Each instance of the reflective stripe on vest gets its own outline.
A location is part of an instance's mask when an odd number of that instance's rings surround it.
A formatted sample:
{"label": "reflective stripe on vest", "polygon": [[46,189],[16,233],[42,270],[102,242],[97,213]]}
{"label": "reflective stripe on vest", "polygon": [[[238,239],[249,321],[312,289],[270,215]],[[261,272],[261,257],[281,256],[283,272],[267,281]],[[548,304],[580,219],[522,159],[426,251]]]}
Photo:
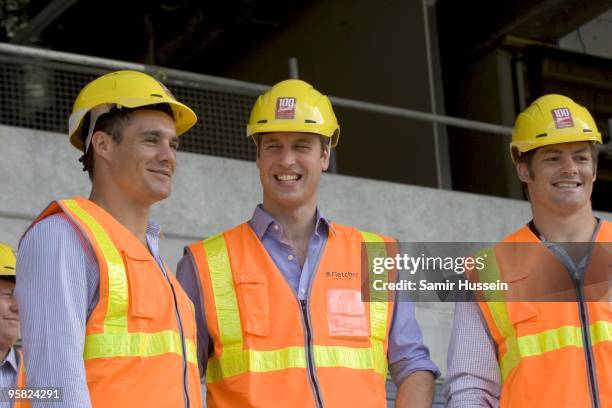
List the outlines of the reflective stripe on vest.
{"label": "reflective stripe on vest", "polygon": [[[176,331],[168,330],[150,333],[138,332],[128,332],[128,312],[129,304],[128,281],[125,267],[121,255],[104,229],[97,221],[74,200],[62,200],[61,203],[76,217],[89,228],[101,252],[107,267],[108,275],[108,305],[103,324],[104,332],[85,335],[84,360],[99,358],[118,357],[149,357],[169,353],[177,354],[182,356],[181,337]],[[196,347],[192,340],[185,339],[188,362],[197,364]]]}
{"label": "reflective stripe on vest", "polygon": [[[554,351],[566,347],[583,347],[582,330],[580,326],[568,325],[534,334],[517,337],[516,333],[508,315],[508,311],[505,302],[485,302],[497,329],[504,338],[504,343],[507,350],[500,356],[499,361],[502,383],[510,373],[520,362],[523,358],[541,355],[545,353]],[[612,341],[612,323],[605,321],[598,321],[589,325],[591,341],[593,346],[606,341]],[[482,252],[487,254],[485,262],[486,267],[482,270],[487,272],[479,275],[482,282],[493,282],[500,278],[499,266],[493,248],[490,248]]]}
{"label": "reflective stripe on vest", "polygon": [[[249,371],[254,372],[269,372],[292,368],[307,368],[304,346],[293,346],[275,350],[243,350],[243,341],[241,323],[235,286],[232,274],[226,242],[222,233],[211,237],[203,241],[219,326],[220,339],[223,346],[222,356],[213,356],[208,362],[206,373],[206,381],[210,383]],[[387,370],[387,360],[383,352],[388,314],[388,303],[371,301],[370,304],[371,348],[355,348],[340,346],[312,345],[315,367],[342,367],[354,369],[372,369],[384,378]],[[384,240],[376,234],[361,232],[364,242],[381,243],[381,245],[365,245],[370,263],[374,257],[387,255]]]}

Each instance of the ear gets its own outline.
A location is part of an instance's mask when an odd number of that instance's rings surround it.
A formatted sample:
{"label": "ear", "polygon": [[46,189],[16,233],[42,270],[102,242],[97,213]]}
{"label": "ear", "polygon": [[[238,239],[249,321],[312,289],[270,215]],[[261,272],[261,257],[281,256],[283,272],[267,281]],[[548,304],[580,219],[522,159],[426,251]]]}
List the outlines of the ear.
{"label": "ear", "polygon": [[530,176],[528,167],[526,163],[517,163],[516,166],[517,175],[522,182],[527,183],[531,182],[532,180],[531,176]]}
{"label": "ear", "polygon": [[593,182],[595,182],[597,177],[597,164],[594,163],[593,166]]}
{"label": "ear", "polygon": [[109,161],[111,160],[114,144],[112,140],[111,136],[104,132],[100,131],[96,131],[92,136],[91,145],[90,149],[94,149],[94,153],[106,160]]}
{"label": "ear", "polygon": [[322,155],[321,158],[322,170],[326,172],[329,167],[331,154],[331,148],[330,144],[326,143],[323,149]]}

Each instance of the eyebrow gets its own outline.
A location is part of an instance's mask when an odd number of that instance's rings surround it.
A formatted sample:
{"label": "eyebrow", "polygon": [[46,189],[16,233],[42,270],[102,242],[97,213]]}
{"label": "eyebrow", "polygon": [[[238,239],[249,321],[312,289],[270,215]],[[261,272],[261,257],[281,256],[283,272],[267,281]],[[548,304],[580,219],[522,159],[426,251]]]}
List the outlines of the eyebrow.
{"label": "eyebrow", "polygon": [[[563,153],[563,150],[551,148],[549,148],[542,151],[542,154],[547,154],[551,153],[554,154],[558,154]],[[586,148],[582,148],[569,152],[572,154],[578,154],[583,153],[588,151],[589,149],[585,147]]]}

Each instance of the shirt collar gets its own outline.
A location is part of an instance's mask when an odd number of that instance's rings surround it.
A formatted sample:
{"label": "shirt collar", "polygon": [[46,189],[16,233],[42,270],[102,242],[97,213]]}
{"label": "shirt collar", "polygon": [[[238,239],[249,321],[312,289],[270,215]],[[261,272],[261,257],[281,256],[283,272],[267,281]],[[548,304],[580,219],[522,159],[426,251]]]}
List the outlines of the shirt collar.
{"label": "shirt collar", "polygon": [[14,370],[16,373],[18,370],[18,366],[16,354],[15,349],[14,347],[11,347],[5,359],[5,360],[0,363],[0,366],[5,364],[8,363]]}
{"label": "shirt collar", "polygon": [[155,222],[151,220],[149,220],[146,230],[146,234],[150,236],[158,239],[161,233],[161,229],[160,225]]}
{"label": "shirt collar", "polygon": [[[278,225],[279,237],[282,231],[282,226],[270,215],[264,210],[262,205],[260,203],[255,209],[249,224],[259,239],[262,240],[263,236],[275,225]],[[329,220],[324,216],[318,207],[316,209],[316,223],[314,233],[316,235],[320,235],[325,234],[329,231],[335,233]]]}
{"label": "shirt collar", "polygon": [[[534,222],[532,218],[528,224],[528,227],[532,232],[535,236],[539,238],[541,242],[546,243],[551,242],[547,240],[539,231],[536,227]],[[597,221],[597,223],[592,235],[591,240],[591,241],[595,241],[602,223],[600,218],[598,217],[594,217]]]}

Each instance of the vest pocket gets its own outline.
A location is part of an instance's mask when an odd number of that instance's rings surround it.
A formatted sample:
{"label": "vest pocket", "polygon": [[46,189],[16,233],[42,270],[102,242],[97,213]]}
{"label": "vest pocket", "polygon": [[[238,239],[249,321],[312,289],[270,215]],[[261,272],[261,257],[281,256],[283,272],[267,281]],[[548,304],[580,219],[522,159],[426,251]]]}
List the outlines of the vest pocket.
{"label": "vest pocket", "polygon": [[141,318],[156,318],[159,314],[159,300],[164,296],[157,291],[159,285],[155,285],[155,281],[158,277],[154,276],[157,272],[158,267],[155,261],[135,259],[124,253],[128,281],[129,299],[129,310],[133,316]]}
{"label": "vest pocket", "polygon": [[365,309],[365,305],[361,300],[361,293],[359,290],[337,289],[328,289],[327,294],[328,328],[330,336],[343,337],[368,337],[368,324]]}
{"label": "vest pocket", "polygon": [[514,327],[517,336],[522,336],[539,332],[539,325],[538,312],[535,305],[531,302],[522,302],[518,303],[508,303],[508,317],[510,322]]}
{"label": "vest pocket", "polygon": [[241,308],[243,310],[242,317],[246,320],[244,326],[245,331],[256,336],[266,336],[270,334],[269,290],[267,277],[264,274],[254,273],[239,272],[235,274],[236,288]]}

